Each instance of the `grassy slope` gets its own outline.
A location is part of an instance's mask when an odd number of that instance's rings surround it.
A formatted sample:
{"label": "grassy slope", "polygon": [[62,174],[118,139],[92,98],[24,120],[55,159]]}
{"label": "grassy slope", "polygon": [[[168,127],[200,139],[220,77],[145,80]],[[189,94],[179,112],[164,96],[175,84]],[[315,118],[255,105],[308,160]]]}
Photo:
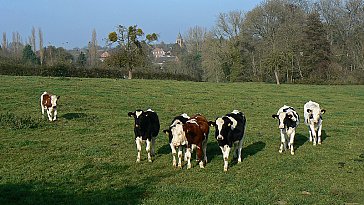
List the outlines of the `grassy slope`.
{"label": "grassy slope", "polygon": [[[184,203],[193,204],[197,201],[208,204],[323,204],[364,203],[364,142],[363,138],[364,86],[340,86],[278,85],[250,83],[219,84],[167,81],[57,78],[21,77],[0,76],[0,115],[8,112],[13,113],[19,118],[30,116],[39,127],[23,129],[0,128],[0,204],[137,204],[141,203],[150,204]],[[167,137],[163,133],[159,134],[156,146],[157,155],[154,163],[147,163],[145,151],[141,163],[136,165],[136,151],[132,129],[134,120],[127,117],[127,112],[137,108],[153,108],[159,115],[162,129],[166,128],[174,116],[184,112],[189,114],[202,113],[210,120],[238,108],[246,114],[248,122],[246,136],[243,149],[244,158],[242,164],[230,163],[229,173],[224,173],[221,152],[211,134],[208,145],[208,154],[209,162],[204,170],[195,165],[191,170],[173,168]],[[295,107],[303,120],[303,104],[309,100],[318,101],[326,111],[323,126],[324,140],[322,145],[314,147],[308,142],[308,130],[301,122],[296,135],[296,155],[292,156],[287,152],[279,155],[278,151],[280,138],[277,123],[271,116],[284,104]],[[58,121],[54,123],[40,121],[39,95],[45,90],[60,95]]]}

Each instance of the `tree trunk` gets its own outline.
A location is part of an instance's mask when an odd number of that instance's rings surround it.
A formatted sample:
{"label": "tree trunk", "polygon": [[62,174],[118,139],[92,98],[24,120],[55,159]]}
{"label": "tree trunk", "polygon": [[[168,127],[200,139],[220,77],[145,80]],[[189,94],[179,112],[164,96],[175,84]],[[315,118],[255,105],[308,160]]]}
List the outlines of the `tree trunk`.
{"label": "tree trunk", "polygon": [[276,70],[275,68],[274,72],[276,80],[276,84],[279,85],[280,84],[278,74],[277,68]]}
{"label": "tree trunk", "polygon": [[132,79],[132,69],[129,69],[128,72],[128,79]]}

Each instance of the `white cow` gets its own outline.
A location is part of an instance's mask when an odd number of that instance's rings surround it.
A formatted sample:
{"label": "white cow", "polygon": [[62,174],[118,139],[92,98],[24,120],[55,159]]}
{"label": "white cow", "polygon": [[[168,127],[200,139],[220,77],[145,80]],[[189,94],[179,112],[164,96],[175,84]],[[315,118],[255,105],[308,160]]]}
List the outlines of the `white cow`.
{"label": "white cow", "polygon": [[286,151],[287,143],[287,139],[285,138],[289,137],[288,147],[291,151],[291,155],[294,155],[294,147],[293,147],[296,128],[298,126],[299,122],[299,116],[297,112],[296,112],[294,108],[286,105],[285,105],[279,109],[277,113],[272,115],[273,118],[277,118],[279,121],[279,126],[281,138],[281,142],[279,152],[282,153],[285,149]]}
{"label": "white cow", "polygon": [[49,121],[55,121],[57,117],[57,102],[60,97],[61,96],[52,95],[46,92],[45,92],[41,95],[40,100],[40,102],[42,114],[43,119],[44,117],[44,110],[46,110]]}
{"label": "white cow", "polygon": [[320,144],[321,144],[321,140],[322,122],[322,115],[327,111],[325,110],[320,108],[319,104],[315,102],[311,101],[308,101],[304,106],[304,113],[305,123],[308,127],[309,129],[309,133],[310,137],[309,138],[310,142],[313,142],[313,145]]}

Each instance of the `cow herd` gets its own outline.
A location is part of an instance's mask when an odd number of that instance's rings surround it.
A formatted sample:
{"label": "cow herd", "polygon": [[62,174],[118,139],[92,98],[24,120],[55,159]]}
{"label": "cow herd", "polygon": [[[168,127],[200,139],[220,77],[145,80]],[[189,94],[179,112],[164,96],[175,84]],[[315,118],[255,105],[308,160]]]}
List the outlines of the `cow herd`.
{"label": "cow herd", "polygon": [[[203,115],[199,114],[190,117],[185,113],[173,118],[168,128],[162,131],[169,137],[169,144],[172,152],[173,160],[173,165],[182,168],[182,160],[187,161],[187,169],[191,168],[191,158],[193,151],[196,151],[196,160],[200,167],[203,169],[208,161],[206,151],[210,127],[214,127],[215,131],[214,136],[222,152],[224,164],[223,170],[228,171],[228,158],[232,148],[233,157],[239,164],[242,160],[242,154],[243,140],[246,129],[246,117],[240,110],[233,110],[233,111],[215,119],[214,121],[208,121]],[[149,162],[153,162],[151,158],[155,156],[155,141],[160,129],[160,122],[157,113],[150,109],[144,111],[139,109],[128,113],[128,117],[134,117],[134,127],[135,141],[137,149],[137,158],[136,162],[140,162],[141,158],[142,144],[145,143]],[[296,129],[299,123],[299,116],[293,107],[285,105],[279,109],[277,113],[272,115],[273,118],[278,119],[278,127],[280,131],[281,141],[279,150],[280,154],[288,148],[293,156],[294,154],[294,141]],[[304,123],[309,127],[309,140],[314,145],[321,144],[322,116],[326,111],[320,108],[319,104],[310,100],[304,106]],[[40,97],[42,113],[43,117],[46,109],[49,121],[55,121],[57,117],[57,101],[60,97],[44,92]]]}

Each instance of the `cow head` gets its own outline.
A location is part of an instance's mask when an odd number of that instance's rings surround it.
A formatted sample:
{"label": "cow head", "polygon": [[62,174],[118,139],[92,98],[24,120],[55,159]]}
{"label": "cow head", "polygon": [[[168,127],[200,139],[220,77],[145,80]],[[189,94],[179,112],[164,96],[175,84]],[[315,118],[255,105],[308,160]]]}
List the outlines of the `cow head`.
{"label": "cow head", "polygon": [[306,110],[309,116],[308,119],[309,122],[317,124],[320,119],[322,114],[323,114],[327,111],[323,109],[319,110],[321,109],[308,109]]}
{"label": "cow head", "polygon": [[51,98],[51,102],[52,108],[56,109],[57,105],[57,101],[59,100],[60,96],[52,95]]}
{"label": "cow head", "polygon": [[185,135],[185,133],[183,129],[183,122],[177,119],[175,119],[170,126],[169,129],[167,129],[163,130],[164,133],[168,135],[170,140],[173,145],[173,146],[177,147],[181,145],[185,145],[187,143],[187,139]]}
{"label": "cow head", "polygon": [[225,117],[220,117],[218,118],[214,121],[209,121],[209,125],[215,127],[215,138],[218,140],[223,140],[227,137],[229,133],[236,125],[236,120],[232,119],[234,118],[223,116]]}
{"label": "cow head", "polygon": [[146,112],[143,112],[145,111],[137,109],[139,110],[137,110],[133,112],[129,112],[128,115],[130,117],[134,116],[134,129],[135,133],[137,136],[141,136],[143,134],[141,132],[144,122],[143,123],[145,116],[147,116]]}

